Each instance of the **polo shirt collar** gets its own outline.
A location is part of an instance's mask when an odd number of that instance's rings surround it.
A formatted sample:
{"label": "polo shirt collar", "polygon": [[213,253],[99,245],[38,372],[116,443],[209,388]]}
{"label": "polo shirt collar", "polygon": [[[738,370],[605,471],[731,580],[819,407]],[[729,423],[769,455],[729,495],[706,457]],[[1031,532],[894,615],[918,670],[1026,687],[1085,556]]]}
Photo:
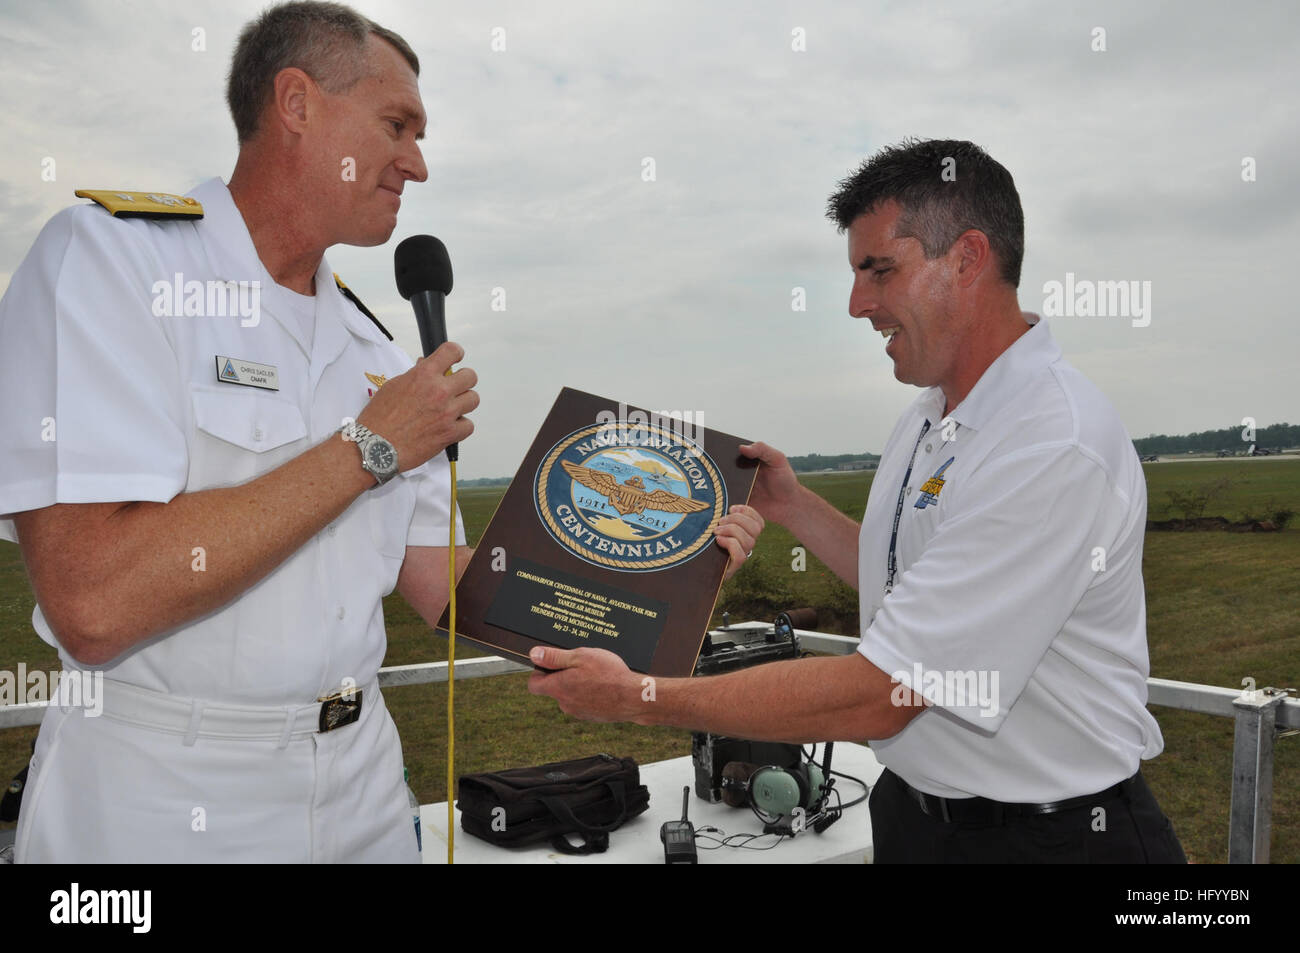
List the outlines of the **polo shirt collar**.
{"label": "polo shirt collar", "polygon": [[[1007,404],[1021,393],[1026,379],[1061,358],[1061,351],[1051,335],[1046,322],[1040,318],[988,367],[965,398],[953,409],[951,416],[960,426],[979,431]],[[932,388],[937,413],[942,413],[944,400],[941,388]]]}

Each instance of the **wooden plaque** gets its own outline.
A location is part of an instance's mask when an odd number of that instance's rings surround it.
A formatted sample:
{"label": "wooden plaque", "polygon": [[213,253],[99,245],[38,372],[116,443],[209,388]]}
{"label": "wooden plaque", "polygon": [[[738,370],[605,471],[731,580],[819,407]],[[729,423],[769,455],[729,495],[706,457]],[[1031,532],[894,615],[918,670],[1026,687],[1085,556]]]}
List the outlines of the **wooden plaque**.
{"label": "wooden plaque", "polygon": [[[566,387],[559,395],[485,531],[457,588],[457,637],[525,662],[533,645],[603,647],[621,656],[634,671],[667,677],[691,674],[718,595],[729,555],[714,541],[713,530],[731,505],[748,503],[758,464],[738,454],[742,438],[700,427],[697,422],[659,415]],[[445,611],[438,628],[445,632],[449,618]]]}

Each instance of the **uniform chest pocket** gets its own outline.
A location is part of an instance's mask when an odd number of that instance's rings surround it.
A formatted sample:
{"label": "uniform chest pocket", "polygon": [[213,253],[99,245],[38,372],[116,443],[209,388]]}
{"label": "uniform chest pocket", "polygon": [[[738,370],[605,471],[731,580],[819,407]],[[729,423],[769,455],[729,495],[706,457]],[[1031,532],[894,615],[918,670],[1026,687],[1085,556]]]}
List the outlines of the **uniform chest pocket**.
{"label": "uniform chest pocket", "polygon": [[191,385],[195,427],[191,447],[190,470],[187,489],[191,491],[217,486],[237,485],[275,468],[303,451],[308,434],[305,420],[297,404],[273,393],[235,386]]}
{"label": "uniform chest pocket", "polygon": [[378,550],[386,557],[397,560],[399,565],[405,554],[407,536],[415,505],[415,489],[407,478],[399,474],[383,486],[367,490],[367,505],[373,541]]}

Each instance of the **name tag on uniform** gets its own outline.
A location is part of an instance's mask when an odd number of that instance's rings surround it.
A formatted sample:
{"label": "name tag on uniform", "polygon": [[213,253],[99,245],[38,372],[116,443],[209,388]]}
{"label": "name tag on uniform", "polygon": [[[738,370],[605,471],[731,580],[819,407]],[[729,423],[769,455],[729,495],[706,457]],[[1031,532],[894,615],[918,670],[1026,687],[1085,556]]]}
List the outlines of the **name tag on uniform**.
{"label": "name tag on uniform", "polygon": [[220,355],[215,357],[218,381],[279,391],[277,367]]}

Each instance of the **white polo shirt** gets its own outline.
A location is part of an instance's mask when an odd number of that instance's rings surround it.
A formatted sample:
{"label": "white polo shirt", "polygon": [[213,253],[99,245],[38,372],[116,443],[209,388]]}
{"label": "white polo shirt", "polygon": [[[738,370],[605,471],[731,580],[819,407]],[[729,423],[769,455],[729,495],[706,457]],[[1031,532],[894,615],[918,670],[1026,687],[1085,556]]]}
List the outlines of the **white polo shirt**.
{"label": "white polo shirt", "polygon": [[[277,285],[265,270],[226,186],[215,178],[190,193],[205,207],[199,221],[117,219],[96,204],[67,208],[47,223],[0,304],[0,515],[58,504],[170,500],[177,494],[248,482],[331,437],[345,420],[360,415],[379,377],[391,378],[411,368],[413,361],[338,291],[326,260],[315,275],[314,335],[293,314],[303,298]],[[450,487],[445,455],[360,496],[347,510],[269,575],[228,605],[136,646],[102,668],[106,675],[151,690],[216,702],[258,705],[306,704],[350,679],[364,686],[380,667],[387,646],[380,599],[394,588],[407,546],[447,546]],[[221,380],[218,358],[272,366],[278,390],[246,386]],[[243,282],[244,303],[252,304],[252,282],[258,282],[261,309],[248,317],[211,294],[216,282]],[[183,542],[192,559],[176,567],[178,575],[211,566],[212,552],[197,538]],[[58,645],[38,605],[32,623],[45,642]],[[15,540],[13,521],[0,519],[0,537]],[[65,668],[82,667],[60,648]],[[191,281],[202,283],[202,297],[191,298]]]}
{"label": "white polo shirt", "polygon": [[[935,703],[893,738],[870,743],[878,759],[915,788],[943,797],[980,796],[1012,802],[1044,802],[1090,794],[1126,778],[1164,746],[1157,723],[1145,707],[1149,667],[1141,566],[1146,516],[1146,483],[1133,445],[1110,402],[1064,358],[1041,320],[998,357],[945,422],[943,392],[937,387],[924,391],[894,427],[872,485],[860,535],[859,580],[863,632],[859,651],[873,664]],[[901,488],[903,497],[896,542],[897,572],[886,596],[889,547]],[[916,460],[903,489],[914,447]]]}

